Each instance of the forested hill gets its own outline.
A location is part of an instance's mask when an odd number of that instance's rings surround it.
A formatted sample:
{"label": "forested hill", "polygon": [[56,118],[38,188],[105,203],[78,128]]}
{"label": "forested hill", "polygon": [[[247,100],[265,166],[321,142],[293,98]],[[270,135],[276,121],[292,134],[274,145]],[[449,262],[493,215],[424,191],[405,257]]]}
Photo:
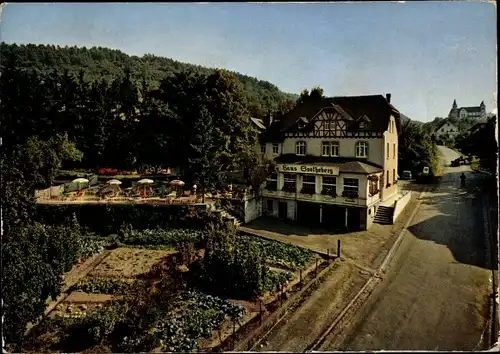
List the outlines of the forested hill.
{"label": "forested hill", "polygon": [[[184,63],[168,58],[147,54],[141,57],[128,55],[119,50],[100,47],[94,47],[90,48],[73,46],[38,45],[30,44],[25,45],[9,44],[2,42],[0,46],[0,69],[5,61],[12,59],[18,67],[28,70],[33,70],[43,73],[50,72],[54,70],[62,71],[66,70],[71,74],[78,74],[83,71],[85,79],[91,81],[103,78],[111,81],[124,73],[125,68],[130,68],[133,80],[141,81],[144,76],[151,87],[157,87],[161,80],[176,73],[187,71],[205,74],[212,74],[215,69]],[[268,82],[234,72],[242,84],[249,98],[249,108],[252,115],[257,116],[262,116],[266,114],[268,109],[275,111],[280,111],[284,101],[297,99],[298,95],[281,92],[278,87]]]}

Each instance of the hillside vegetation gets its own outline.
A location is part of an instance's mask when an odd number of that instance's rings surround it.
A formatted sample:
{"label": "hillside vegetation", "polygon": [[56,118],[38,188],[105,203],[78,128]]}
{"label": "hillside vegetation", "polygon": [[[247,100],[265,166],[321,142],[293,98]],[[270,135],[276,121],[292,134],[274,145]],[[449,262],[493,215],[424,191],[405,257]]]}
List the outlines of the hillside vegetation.
{"label": "hillside vegetation", "polygon": [[[0,45],[0,65],[1,69],[9,61],[16,63],[17,68],[24,70],[41,74],[51,73],[55,70],[61,72],[66,71],[71,75],[82,75],[84,80],[92,82],[104,79],[109,82],[121,76],[125,69],[130,69],[131,79],[135,83],[145,80],[151,88],[158,88],[162,80],[187,71],[197,74],[208,75],[213,74],[216,69],[177,61],[172,59],[148,54],[141,57],[128,55],[119,50],[100,47],[94,47],[90,48],[73,46],[36,45],[32,44],[22,45],[2,43]],[[274,113],[282,111],[286,106],[291,104],[290,100],[295,100],[298,95],[281,92],[278,87],[269,82],[234,72],[247,96],[250,114],[261,118],[267,114],[268,110]]]}

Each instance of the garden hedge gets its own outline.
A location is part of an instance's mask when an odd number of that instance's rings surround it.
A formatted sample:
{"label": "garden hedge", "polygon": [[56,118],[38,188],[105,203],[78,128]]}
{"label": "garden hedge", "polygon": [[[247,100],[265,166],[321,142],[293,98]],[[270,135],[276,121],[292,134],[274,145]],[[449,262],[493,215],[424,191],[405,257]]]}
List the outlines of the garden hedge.
{"label": "garden hedge", "polygon": [[141,204],[131,205],[124,204],[118,205],[96,205],[86,204],[64,205],[45,205],[39,204],[36,209],[35,220],[52,225],[58,225],[63,223],[66,218],[76,216],[79,224],[88,231],[103,235],[118,233],[121,227],[126,224],[130,224],[134,229],[139,230],[161,228],[169,228],[173,227],[178,228],[202,229],[208,223],[209,217],[204,206],[168,205]]}

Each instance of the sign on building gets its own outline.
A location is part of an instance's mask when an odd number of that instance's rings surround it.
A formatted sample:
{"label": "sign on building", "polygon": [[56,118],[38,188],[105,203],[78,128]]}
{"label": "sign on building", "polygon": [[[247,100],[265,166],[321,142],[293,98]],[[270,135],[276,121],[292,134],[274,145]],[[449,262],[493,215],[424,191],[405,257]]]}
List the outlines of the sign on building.
{"label": "sign on building", "polygon": [[428,168],[427,166],[423,168],[423,174],[427,174],[426,175],[430,173],[429,166]]}
{"label": "sign on building", "polygon": [[336,166],[326,166],[314,165],[284,164],[278,164],[277,166],[279,172],[288,173],[298,173],[307,174],[324,175],[328,175],[335,176],[339,175],[339,168]]}

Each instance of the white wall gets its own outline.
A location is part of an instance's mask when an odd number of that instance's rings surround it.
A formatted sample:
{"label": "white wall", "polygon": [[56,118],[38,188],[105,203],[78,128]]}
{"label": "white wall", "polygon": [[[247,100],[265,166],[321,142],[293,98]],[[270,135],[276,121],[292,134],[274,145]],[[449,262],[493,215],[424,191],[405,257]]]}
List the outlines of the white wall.
{"label": "white wall", "polygon": [[346,139],[324,138],[286,138],[283,144],[283,154],[296,154],[296,142],[301,141],[306,141],[306,155],[318,156],[322,156],[322,141],[339,142],[339,157],[354,158],[356,157],[356,152],[355,148],[357,142],[363,141],[368,143],[368,156],[367,161],[383,166],[383,158],[384,148],[383,144],[384,140],[380,138],[374,139],[375,138],[367,139],[351,139],[353,138]]}
{"label": "white wall", "polygon": [[395,204],[393,216],[393,224],[397,219],[398,217],[407,205],[411,198],[411,193],[409,190],[404,196],[396,201]]}
{"label": "white wall", "polygon": [[245,201],[244,212],[244,218],[243,223],[247,223],[261,216],[262,214],[262,198],[252,198]]}

